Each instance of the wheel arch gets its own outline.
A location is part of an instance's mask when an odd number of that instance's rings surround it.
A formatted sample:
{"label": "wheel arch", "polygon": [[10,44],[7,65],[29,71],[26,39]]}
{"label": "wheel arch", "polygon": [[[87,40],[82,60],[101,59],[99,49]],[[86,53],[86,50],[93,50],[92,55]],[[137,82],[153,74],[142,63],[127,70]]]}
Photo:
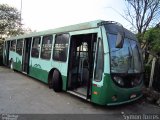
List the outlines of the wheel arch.
{"label": "wheel arch", "polygon": [[62,76],[60,71],[56,68],[52,68],[49,72],[48,77],[48,84],[49,88],[53,88],[52,85],[52,78],[54,70],[58,71],[60,76],[61,81],[62,80]]}

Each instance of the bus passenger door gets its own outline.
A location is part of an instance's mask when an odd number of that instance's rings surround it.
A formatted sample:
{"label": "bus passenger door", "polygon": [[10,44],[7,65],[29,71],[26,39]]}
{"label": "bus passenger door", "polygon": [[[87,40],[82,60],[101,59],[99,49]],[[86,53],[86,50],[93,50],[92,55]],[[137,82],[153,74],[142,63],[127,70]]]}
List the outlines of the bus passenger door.
{"label": "bus passenger door", "polygon": [[71,36],[70,53],[69,63],[68,72],[68,88],[69,92],[81,97],[82,98],[86,99],[90,99],[91,95],[91,85],[93,77],[94,60],[95,56],[96,47],[97,37],[97,33],[85,33],[87,34],[73,35]]}
{"label": "bus passenger door", "polygon": [[31,42],[32,38],[25,38],[24,41],[23,53],[22,64],[22,71],[27,74],[29,73],[29,64],[30,56]]}
{"label": "bus passenger door", "polygon": [[8,66],[9,64],[9,53],[10,41],[6,41],[4,44],[3,57],[4,55],[3,59],[3,63]]}

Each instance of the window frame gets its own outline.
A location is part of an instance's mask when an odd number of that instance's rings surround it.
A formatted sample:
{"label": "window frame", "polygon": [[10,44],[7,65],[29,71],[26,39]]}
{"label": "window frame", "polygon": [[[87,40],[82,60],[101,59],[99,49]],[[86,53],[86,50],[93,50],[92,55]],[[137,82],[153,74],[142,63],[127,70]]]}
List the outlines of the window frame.
{"label": "window frame", "polygon": [[[21,57],[23,54],[23,49],[24,43],[24,39],[17,39],[16,46],[16,53],[19,54]],[[22,50],[20,55],[19,53],[17,51],[17,46],[19,41],[22,41],[22,48],[21,46]]]}
{"label": "window frame", "polygon": [[[11,40],[10,43],[10,47],[9,51],[11,51],[16,52],[16,48],[17,40],[15,39],[16,40]],[[14,51],[12,48],[12,42],[16,42],[15,43]]]}
{"label": "window frame", "polygon": [[[52,60],[60,62],[66,62],[69,56],[68,57],[68,52],[70,45],[70,34],[68,33],[62,33],[60,34],[56,34],[55,37],[53,47],[53,51],[52,49],[53,53],[52,56]],[[55,59],[54,56],[55,50],[56,38],[57,36],[61,36],[62,35],[68,35],[68,39],[67,43],[68,41],[68,46],[65,60],[64,61]]]}
{"label": "window frame", "polygon": [[[41,51],[41,43],[42,37],[40,36],[34,36],[32,39],[32,44],[31,48],[32,46],[31,51],[31,58],[39,58]],[[39,50],[38,57],[32,56],[32,51],[35,38],[39,38],[40,42],[39,40],[39,46],[40,44]]]}
{"label": "window frame", "polygon": [[[40,47],[40,56],[39,57],[44,60],[51,60],[52,56],[52,50],[53,46],[54,38],[53,34],[49,34],[47,35],[41,36]],[[50,54],[50,58],[49,59],[45,58],[42,57],[42,50],[43,46],[42,48],[43,42],[44,37],[50,37],[51,35],[52,39],[51,47],[50,52],[51,50]]]}

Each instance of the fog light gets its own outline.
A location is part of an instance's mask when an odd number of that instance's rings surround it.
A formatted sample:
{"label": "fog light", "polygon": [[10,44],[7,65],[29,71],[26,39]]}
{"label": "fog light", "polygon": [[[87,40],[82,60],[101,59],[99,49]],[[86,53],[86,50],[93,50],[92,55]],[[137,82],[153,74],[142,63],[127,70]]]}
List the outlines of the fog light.
{"label": "fog light", "polygon": [[117,101],[117,95],[113,95],[115,96],[112,96],[112,100],[115,101]]}

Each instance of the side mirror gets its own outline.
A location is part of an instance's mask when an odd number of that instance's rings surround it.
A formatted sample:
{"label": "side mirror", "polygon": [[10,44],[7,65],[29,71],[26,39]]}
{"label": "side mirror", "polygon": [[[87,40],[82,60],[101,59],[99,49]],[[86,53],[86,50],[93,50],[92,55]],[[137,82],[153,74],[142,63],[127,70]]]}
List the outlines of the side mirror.
{"label": "side mirror", "polygon": [[123,36],[119,33],[118,32],[116,43],[115,47],[118,48],[122,48],[123,46],[124,40]]}

